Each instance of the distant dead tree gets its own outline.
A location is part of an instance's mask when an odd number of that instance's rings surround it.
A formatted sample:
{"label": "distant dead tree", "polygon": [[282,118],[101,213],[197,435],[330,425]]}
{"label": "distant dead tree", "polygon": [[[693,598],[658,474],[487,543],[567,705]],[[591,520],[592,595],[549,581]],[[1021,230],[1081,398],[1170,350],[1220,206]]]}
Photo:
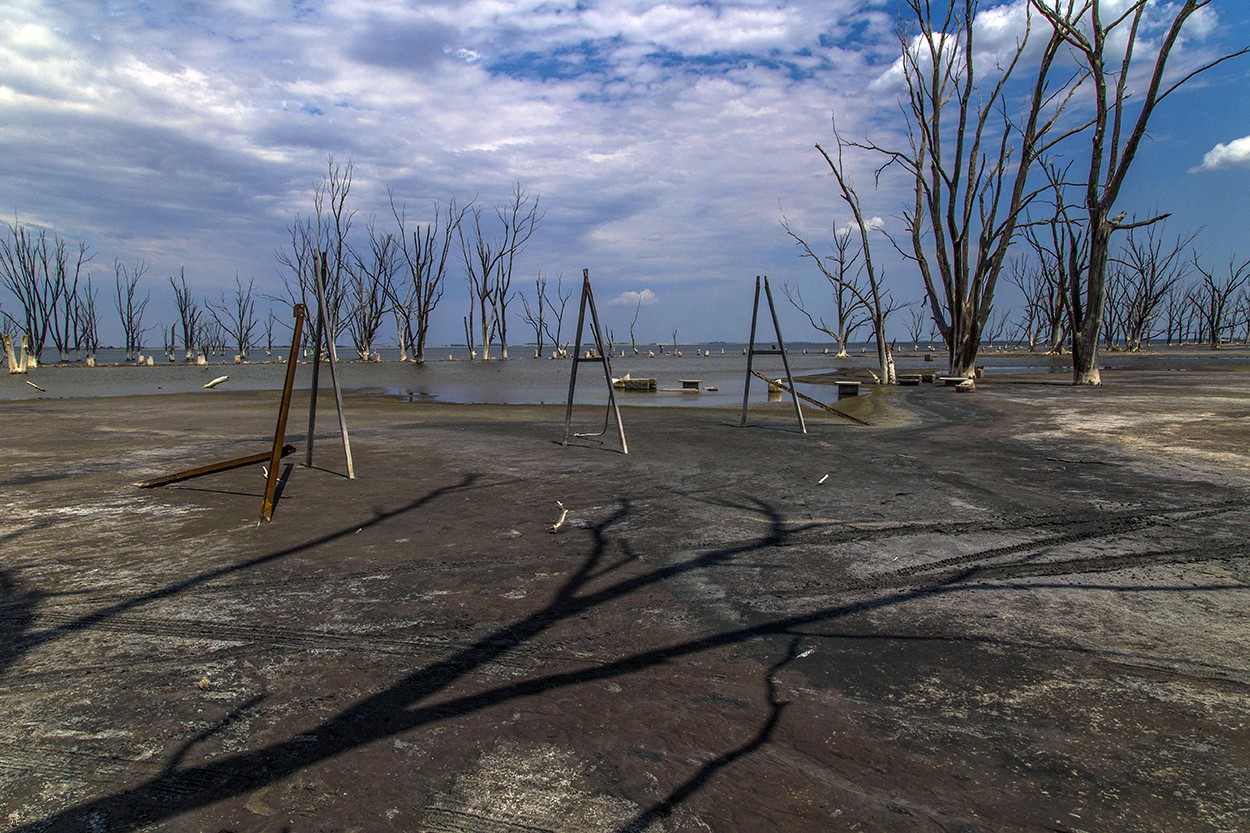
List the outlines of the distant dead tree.
{"label": "distant dead tree", "polygon": [[[1147,0],[1107,3],[1102,0],[1030,0],[1031,8],[1050,22],[1054,35],[1062,40],[1082,65],[1083,80],[1094,103],[1090,120],[1087,170],[1070,185],[1080,193],[1089,235],[1088,257],[1071,288],[1073,384],[1101,385],[1097,354],[1103,321],[1113,233],[1147,225],[1163,220],[1164,215],[1126,222],[1127,212],[1112,213],[1156,107],[1190,80],[1222,63],[1247,52],[1244,48],[1184,69],[1178,77],[1167,73],[1168,63],[1190,20],[1209,4],[1211,0],[1182,0],[1164,5]],[[1156,28],[1162,33],[1148,44],[1140,42],[1147,28]],[[1147,15],[1157,13],[1159,20],[1148,21]],[[1142,55],[1147,67],[1139,66]]]}
{"label": "distant dead tree", "polygon": [[493,234],[483,227],[483,211],[475,206],[466,210],[466,221],[459,228],[462,255],[471,299],[471,305],[475,305],[481,334],[482,360],[490,360],[490,346],[497,334],[500,340],[502,358],[507,359],[507,307],[512,298],[511,285],[515,260],[536,230],[543,217],[537,194],[532,197],[517,183],[514,188],[509,202],[494,209],[499,229]]}
{"label": "distant dead tree", "polygon": [[150,300],[150,293],[140,298],[138,294],[139,283],[148,268],[146,263],[141,260],[129,267],[117,259],[114,265],[116,297],[116,308],[118,312],[123,335],[125,357],[126,361],[136,360],[141,351],[143,338],[147,331],[143,324],[144,315]]}
{"label": "distant dead tree", "polygon": [[195,346],[198,329],[201,324],[203,311],[192,297],[185,275],[185,268],[180,268],[179,277],[169,276],[169,281],[175,297],[175,304],[182,336],[184,361],[191,362],[195,360]]}
{"label": "distant dead tree", "polygon": [[[318,307],[314,271],[319,258],[323,252],[327,262],[324,276],[328,343],[335,344],[345,327],[349,269],[353,257],[349,237],[355,214],[348,206],[354,168],[353,163],[338,164],[331,155],[327,160],[326,174],[314,188],[312,213],[306,216],[297,215],[289,229],[289,250],[280,250],[275,254],[284,271],[280,273],[286,295],[284,302],[291,304],[303,304],[314,314]],[[314,327],[305,328],[305,334],[312,333]]]}
{"label": "distant dead tree", "polygon": [[640,315],[640,311],[643,299],[639,298],[636,307],[635,312],[629,324],[629,332],[632,352],[635,356],[639,353],[636,342],[635,330],[638,319]]}
{"label": "distant dead tree", "polygon": [[917,351],[924,334],[926,327],[932,325],[932,318],[926,314],[926,306],[922,303],[910,303],[904,306],[908,313],[907,332],[910,337],[913,351]]}
{"label": "distant dead tree", "polygon": [[865,303],[865,293],[858,283],[863,267],[859,262],[863,253],[862,248],[858,248],[858,235],[853,236],[853,225],[833,229],[832,238],[832,253],[822,258],[817,256],[803,238],[793,231],[787,218],[783,215],[781,221],[783,228],[804,249],[804,257],[810,257],[828,283],[833,301],[832,320],[828,321],[823,315],[814,315],[804,300],[800,288],[783,284],[783,292],[788,300],[809,322],[813,328],[831,337],[837,346],[837,358],[847,358],[847,345],[856,330],[870,320],[870,306]]}
{"label": "distant dead tree", "polygon": [[[886,336],[887,317],[898,306],[884,286],[884,276],[878,268],[874,259],[870,236],[872,231],[880,229],[880,225],[867,219],[864,215],[859,195],[848,174],[844,157],[845,148],[852,146],[839,135],[835,122],[833,131],[837,148],[832,155],[818,144],[816,148],[833,174],[841,198],[851,212],[852,222],[844,228],[858,237],[857,274],[862,274],[864,283],[848,279],[846,274],[829,270],[804,239],[787,228],[787,232],[803,250],[804,255],[816,262],[826,278],[849,291],[859,302],[867,313],[877,354],[879,373],[876,377],[881,384],[894,384],[893,362]],[[839,253],[835,243],[835,258]]]}
{"label": "distant dead tree", "polygon": [[1120,285],[1117,290],[1119,308],[1117,315],[1126,350],[1138,351],[1157,334],[1156,323],[1173,288],[1187,277],[1191,264],[1184,258],[1184,251],[1197,235],[1179,236],[1169,242],[1164,240],[1164,224],[1160,223],[1128,232],[1122,251],[1112,262],[1113,275]]}
{"label": "distant dead tree", "polygon": [[547,318],[548,322],[553,316],[555,320],[555,331],[553,334],[548,323],[546,330],[548,336],[560,357],[567,357],[568,344],[562,340],[563,333],[562,328],[567,305],[573,292],[573,288],[564,286],[562,272],[559,271],[553,297],[546,294],[546,286],[544,286],[544,296],[546,300],[546,305],[551,314]]}
{"label": "distant dead tree", "polygon": [[1216,271],[1203,266],[1196,254],[1192,262],[1202,281],[1194,290],[1194,298],[1203,338],[1213,350],[1218,349],[1225,340],[1225,336],[1236,323],[1229,315],[1235,307],[1235,298],[1250,277],[1250,260],[1238,262],[1235,257],[1230,257],[1225,272],[1217,275]]}
{"label": "distant dead tree", "polygon": [[433,312],[442,298],[448,260],[466,209],[458,206],[454,197],[449,199],[445,210],[436,200],[430,218],[424,223],[416,223],[410,229],[404,205],[396,206],[393,192],[388,191],[392,212],[398,228],[399,253],[403,263],[390,287],[389,296],[392,311],[396,319],[402,360],[410,348],[415,349],[414,361],[424,364],[428,333]]}
{"label": "distant dead tree", "polygon": [[224,350],[225,337],[229,337],[237,349],[237,355],[244,361],[247,357],[247,352],[251,347],[256,326],[254,288],[254,279],[250,279],[245,287],[236,273],[235,283],[236,289],[228,305],[222,292],[220,305],[208,304],[210,313],[223,334],[220,348]]}
{"label": "distant dead tree", "polygon": [[93,364],[99,348],[99,317],[97,307],[98,291],[93,285],[90,274],[87,274],[84,286],[77,299],[78,310],[75,316],[76,331],[75,336],[75,349],[85,351],[87,357]]}
{"label": "distant dead tree", "polygon": [[54,235],[49,266],[48,280],[52,285],[49,294],[51,301],[49,306],[48,333],[59,354],[59,361],[63,363],[70,361],[70,353],[76,348],[77,318],[80,311],[79,291],[81,282],[85,277],[83,269],[92,258],[85,243],[79,242],[76,254],[71,256],[65,240],[58,235]]}
{"label": "distant dead tree", "polygon": [[393,234],[380,231],[371,220],[367,226],[368,254],[363,256],[354,252],[348,278],[348,304],[346,327],[352,338],[357,355],[361,360],[368,361],[373,353],[373,345],[385,315],[390,310],[388,305],[399,266],[398,244]]}
{"label": "distant dead tree", "polygon": [[547,327],[545,317],[547,278],[545,274],[540,272],[535,280],[534,301],[532,306],[524,292],[519,293],[523,307],[523,318],[533,328],[535,335],[535,358],[541,358],[543,354],[544,338]]}
{"label": "distant dead tree", "polygon": [[0,236],[0,280],[17,301],[20,309],[20,320],[6,313],[4,317],[28,336],[28,350],[38,363],[41,359],[52,308],[56,303],[54,283],[50,279],[50,252],[46,232],[42,230],[34,232],[15,219],[13,223],[5,223],[5,233]]}

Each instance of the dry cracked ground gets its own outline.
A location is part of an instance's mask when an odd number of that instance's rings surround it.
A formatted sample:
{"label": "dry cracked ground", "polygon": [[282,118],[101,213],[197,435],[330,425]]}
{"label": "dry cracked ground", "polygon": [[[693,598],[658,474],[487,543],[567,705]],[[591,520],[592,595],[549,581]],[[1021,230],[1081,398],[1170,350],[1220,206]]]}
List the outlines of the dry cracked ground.
{"label": "dry cracked ground", "polygon": [[[745,430],[732,411],[625,407],[631,454],[621,455],[610,436],[561,443],[563,408],[412,404],[356,394],[346,400],[357,479],[346,480],[329,398],[322,401],[314,468],[303,467],[302,399],[287,438],[296,443],[272,525],[257,526],[263,473],[254,467],[146,491],[132,481],[265,449],[272,438],[276,395],[213,390],[196,395],[0,403],[0,829],[27,831],[428,831],[434,833],[541,831],[1242,831],[1250,829],[1250,588],[1247,429],[1250,399],[1239,373],[1116,373],[1101,390],[1080,390],[1027,377],[992,379],[971,395],[932,385],[875,393],[848,404],[868,427],[809,412],[809,435],[799,435],[784,404],[753,409]],[[578,409],[576,429],[598,431],[601,409]]]}

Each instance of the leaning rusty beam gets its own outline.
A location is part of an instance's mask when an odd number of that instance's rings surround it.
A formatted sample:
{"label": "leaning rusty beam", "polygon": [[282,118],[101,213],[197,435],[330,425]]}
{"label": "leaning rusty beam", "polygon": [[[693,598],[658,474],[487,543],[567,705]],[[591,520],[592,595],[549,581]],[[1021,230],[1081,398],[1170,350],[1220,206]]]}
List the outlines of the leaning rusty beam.
{"label": "leaning rusty beam", "polygon": [[[271,458],[271,451],[261,453],[217,463],[211,464],[142,482],[132,484],[139,488],[153,488],[198,477],[226,471],[266,462]],[[281,451],[284,458],[295,451],[295,446],[288,444],[282,447]]]}
{"label": "leaning rusty beam", "polygon": [[278,417],[262,503],[261,520],[266,523],[271,520],[276,493],[279,463],[281,459],[284,439],[298,361],[298,356],[306,308],[301,304],[295,304],[293,310],[295,319],[290,352]]}
{"label": "leaning rusty beam", "polygon": [[792,389],[782,381],[770,378],[752,369],[751,374],[794,395],[806,402],[828,412],[860,425],[870,426],[870,423],[826,404],[802,393]]}

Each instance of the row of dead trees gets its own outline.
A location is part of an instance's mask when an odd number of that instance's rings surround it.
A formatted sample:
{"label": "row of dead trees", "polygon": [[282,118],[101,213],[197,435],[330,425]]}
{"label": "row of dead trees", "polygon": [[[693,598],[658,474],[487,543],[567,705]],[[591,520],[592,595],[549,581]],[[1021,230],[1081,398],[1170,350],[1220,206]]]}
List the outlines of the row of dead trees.
{"label": "row of dead trees", "polygon": [[[11,310],[0,307],[4,327],[26,335],[30,355],[40,364],[49,345],[56,351],[59,363],[81,360],[93,361],[100,348],[101,290],[89,270],[93,255],[84,242],[72,245],[58,234],[31,227],[16,219],[0,232],[0,283],[16,302]],[[151,292],[142,286],[149,267],[141,261],[131,264],[118,260],[113,261],[113,311],[120,326],[126,361],[137,360],[157,330],[168,359],[173,362],[179,334],[189,362],[197,352],[202,355],[222,355],[232,342],[244,358],[257,332],[255,284],[250,281],[245,285],[236,277],[237,292],[229,301],[223,292],[219,303],[194,301],[183,272],[168,279],[174,291],[180,322],[175,325],[153,324],[149,315]],[[272,317],[264,328],[272,348]]]}
{"label": "row of dead trees", "polygon": [[[464,205],[452,197],[445,203],[436,200],[422,221],[409,216],[407,206],[388,190],[390,217],[384,227],[374,215],[364,225],[363,236],[353,230],[358,215],[350,203],[354,164],[340,164],[330,157],[325,174],[314,190],[312,212],[297,217],[289,229],[289,245],[278,253],[285,302],[315,305],[314,267],[320,257],[325,257],[324,284],[327,320],[333,343],[346,334],[359,358],[369,360],[388,317],[393,323],[401,361],[425,362],[433,313],[443,299],[449,276],[461,267],[469,303],[463,322],[466,343],[473,358],[508,358],[510,312],[519,294],[514,287],[517,260],[543,221],[540,197],[528,193],[517,182],[506,201],[488,210],[474,200]],[[539,284],[538,294],[544,313],[547,307]]]}
{"label": "row of dead trees", "polygon": [[[1184,338],[1198,332],[1214,346],[1237,328],[1247,266],[1234,260],[1226,270],[1209,268],[1192,255],[1182,259],[1200,278],[1192,283],[1179,273],[1182,257],[1167,261],[1160,232],[1118,242],[1138,230],[1155,228],[1168,214],[1133,216],[1115,210],[1155,109],[1188,82],[1250,49],[1220,53],[1186,50],[1178,65],[1168,66],[1211,0],[1181,0],[1166,4],[1140,0],[1026,0],[1018,39],[1005,49],[997,34],[983,47],[978,34],[995,28],[978,25],[976,0],[907,0],[898,31],[901,126],[892,142],[847,138],[834,123],[834,149],[817,147],[850,217],[843,225],[834,224],[832,253],[821,255],[783,215],[784,228],[835,288],[831,318],[808,315],[814,326],[845,345],[845,324],[871,327],[884,379],[891,363],[885,336],[888,315],[904,306],[893,302],[872,252],[879,238],[921,274],[929,316],[914,315],[919,330],[927,317],[946,346],[951,375],[971,375],[982,343],[1008,327],[1007,318],[995,313],[995,293],[1003,276],[1020,286],[1028,299],[1023,328],[1033,341],[1071,350],[1074,384],[1101,384],[1097,352],[1108,344],[1142,345],[1159,330],[1168,338]],[[860,159],[873,163],[877,179],[897,175],[910,197],[900,208],[901,229],[866,215],[850,171]],[[790,300],[806,313],[811,309],[793,289]],[[1026,240],[1035,262],[1018,252]]]}

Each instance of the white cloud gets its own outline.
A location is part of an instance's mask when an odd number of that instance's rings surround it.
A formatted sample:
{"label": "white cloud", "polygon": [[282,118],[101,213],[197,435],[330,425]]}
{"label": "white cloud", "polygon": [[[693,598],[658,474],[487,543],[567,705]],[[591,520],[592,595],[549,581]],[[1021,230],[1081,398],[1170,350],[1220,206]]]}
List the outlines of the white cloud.
{"label": "white cloud", "polygon": [[1250,135],[1227,143],[1218,143],[1204,155],[1202,164],[1190,171],[1209,171],[1234,167],[1250,166]]}
{"label": "white cloud", "polygon": [[639,305],[650,305],[655,303],[658,299],[655,293],[649,289],[644,289],[640,291],[626,291],[609,301],[608,306],[622,306],[635,307]]}

